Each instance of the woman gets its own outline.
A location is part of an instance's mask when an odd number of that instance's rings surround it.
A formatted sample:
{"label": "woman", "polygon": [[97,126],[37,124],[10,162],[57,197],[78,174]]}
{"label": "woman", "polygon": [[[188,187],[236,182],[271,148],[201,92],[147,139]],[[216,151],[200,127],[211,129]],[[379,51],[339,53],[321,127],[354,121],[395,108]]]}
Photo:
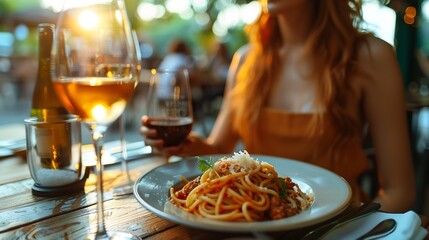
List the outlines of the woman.
{"label": "woman", "polygon": [[369,199],[359,186],[359,177],[370,168],[362,146],[365,135],[369,132],[375,148],[380,189],[374,200],[382,203],[382,211],[401,212],[410,209],[414,200],[414,176],[407,128],[402,78],[393,48],[389,44],[357,28],[362,21],[361,9],[363,0],[261,0],[264,11],[256,22],[248,27],[249,45],[236,53],[232,62],[226,89],[227,94],[212,131],[207,140],[192,134],[180,147],[162,148],[162,141],[156,138],[156,131],[145,127],[146,116],[142,118],[141,134],[146,137],[146,142],[164,154],[184,156],[223,153],[231,153],[239,140],[244,144],[244,148],[251,154],[271,155],[295,159],[318,165],[331,170],[344,177],[352,187],[354,200],[365,201]]}

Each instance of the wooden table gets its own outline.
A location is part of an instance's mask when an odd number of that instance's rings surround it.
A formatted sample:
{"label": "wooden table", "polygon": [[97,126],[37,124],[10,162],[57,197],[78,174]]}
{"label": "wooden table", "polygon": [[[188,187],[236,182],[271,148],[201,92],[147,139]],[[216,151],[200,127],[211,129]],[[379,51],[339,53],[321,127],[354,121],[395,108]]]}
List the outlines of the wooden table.
{"label": "wooden table", "polygon": [[[0,160],[0,239],[85,239],[88,234],[96,231],[96,210],[95,175],[91,174],[86,183],[84,192],[66,196],[48,198],[33,196],[31,189],[34,182],[30,176],[26,161],[17,157],[13,157]],[[221,239],[229,237],[238,236],[238,234],[219,233],[183,227],[158,217],[147,210],[138,202],[132,194],[118,198],[112,198],[112,187],[126,182],[125,176],[121,175],[120,166],[106,166],[104,171],[105,209],[106,230],[115,230],[128,232],[138,236],[143,239]],[[141,175],[166,161],[159,157],[153,156],[148,158],[136,160],[129,162],[130,172],[134,180]]]}
{"label": "wooden table", "polygon": [[[65,196],[50,198],[39,197],[32,195],[31,188],[34,182],[30,177],[27,165],[23,159],[15,157],[0,160],[0,239],[85,239],[88,234],[96,231],[96,214],[95,175],[91,174],[86,183],[84,192]],[[112,197],[112,187],[124,183],[126,179],[120,172],[119,166],[106,166],[104,173],[105,211],[106,229],[128,232],[138,236],[142,239],[185,239],[202,239],[206,240],[245,237],[255,237],[249,234],[229,233],[214,232],[184,227],[158,217],[147,210],[135,199],[134,195],[129,195],[118,198]],[[166,163],[161,157],[153,156],[129,162],[130,172],[134,180],[141,175],[157,166]],[[265,235],[268,239],[282,239],[284,233],[272,233]]]}

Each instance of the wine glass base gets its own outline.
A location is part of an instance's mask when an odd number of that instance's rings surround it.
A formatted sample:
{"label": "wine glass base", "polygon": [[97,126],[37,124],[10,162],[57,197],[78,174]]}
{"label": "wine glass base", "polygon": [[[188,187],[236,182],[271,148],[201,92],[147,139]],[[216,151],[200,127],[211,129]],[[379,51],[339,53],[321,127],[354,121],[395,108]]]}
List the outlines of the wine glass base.
{"label": "wine glass base", "polygon": [[118,197],[131,194],[133,193],[133,186],[128,184],[126,185],[121,186],[113,188],[113,197]]}
{"label": "wine glass base", "polygon": [[123,232],[112,231],[108,231],[107,234],[108,235],[101,235],[95,234],[97,235],[93,235],[88,239],[97,240],[140,240],[140,238],[136,236],[129,233]]}

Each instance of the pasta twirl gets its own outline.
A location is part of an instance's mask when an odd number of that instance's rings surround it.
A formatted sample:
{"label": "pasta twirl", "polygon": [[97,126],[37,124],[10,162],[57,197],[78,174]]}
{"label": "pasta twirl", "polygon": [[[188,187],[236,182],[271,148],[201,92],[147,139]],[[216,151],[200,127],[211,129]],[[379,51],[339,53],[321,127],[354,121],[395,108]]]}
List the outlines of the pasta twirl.
{"label": "pasta twirl", "polygon": [[170,202],[188,212],[197,215],[210,219],[225,221],[237,221],[250,222],[286,218],[297,214],[310,206],[314,198],[302,192],[298,185],[288,177],[283,178],[279,177],[274,167],[268,163],[255,160],[245,151],[243,152],[235,153],[231,158],[225,157],[219,159],[199,176],[193,180],[186,183],[183,187],[176,191],[173,187],[170,190]]}

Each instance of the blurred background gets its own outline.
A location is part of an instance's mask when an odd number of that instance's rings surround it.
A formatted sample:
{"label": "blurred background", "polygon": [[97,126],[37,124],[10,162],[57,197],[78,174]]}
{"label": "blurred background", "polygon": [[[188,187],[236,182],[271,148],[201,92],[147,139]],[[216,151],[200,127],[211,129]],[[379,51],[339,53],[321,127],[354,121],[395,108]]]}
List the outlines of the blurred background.
{"label": "blurred background", "polygon": [[[194,61],[193,67],[199,72],[194,75],[195,88],[194,95],[197,100],[203,97],[208,84],[220,88],[226,74],[225,66],[229,64],[232,54],[247,41],[243,29],[246,24],[255,20],[261,11],[258,1],[242,0],[125,0],[132,27],[137,33],[141,49],[144,68],[157,67],[167,54],[171,52],[173,43],[178,41],[182,42],[189,47],[189,53]],[[37,69],[38,41],[36,27],[41,22],[55,23],[63,1],[53,0],[0,0],[0,107],[3,113],[7,112],[12,114],[1,114],[0,125],[22,121],[23,117],[27,116]],[[404,87],[412,93],[422,96],[429,96],[429,39],[429,0],[394,0],[390,1],[366,0],[364,7],[364,16],[369,28],[396,48],[404,78]],[[217,103],[213,102],[208,110],[215,112]],[[214,91],[213,98],[223,93]],[[196,106],[198,111],[204,106]],[[19,117],[15,119],[15,110]],[[86,0],[72,0],[77,2]],[[135,104],[141,105],[142,101]],[[209,101],[214,99],[203,99]]]}
{"label": "blurred background", "polygon": [[[187,53],[192,58],[195,71],[193,75],[193,93],[197,117],[214,115],[221,100],[223,83],[232,54],[247,41],[243,27],[257,18],[261,10],[258,1],[241,0],[125,0],[132,27],[136,30],[141,48],[143,68],[157,67],[168,54],[174,52],[173,45],[178,42],[185,44],[189,49]],[[36,27],[41,22],[55,23],[63,2],[59,0],[0,0],[0,106],[1,112],[0,125],[21,121],[28,113],[37,70],[38,41]],[[368,25],[378,36],[395,46],[403,73],[405,88],[415,95],[429,97],[429,62],[428,58],[429,54],[429,0],[394,0],[390,1],[374,0],[366,0],[363,13]],[[128,113],[135,116],[127,117],[130,128],[139,121],[139,117],[144,111],[144,101],[138,90],[136,99]],[[205,135],[210,131],[210,122],[201,129]],[[72,0],[77,3],[84,0]]]}
{"label": "blurred background", "polygon": [[[208,134],[221,104],[225,79],[229,63],[234,52],[248,41],[243,31],[245,25],[255,20],[262,11],[258,1],[243,0],[124,0],[133,29],[137,32],[142,58],[143,68],[158,67],[168,55],[175,53],[186,54],[191,60],[191,66],[194,71],[191,77],[191,82],[193,91],[195,119],[194,129],[204,135]],[[407,102],[412,146],[417,169],[427,169],[429,158],[426,153],[429,128],[429,0],[365,0],[363,12],[368,28],[375,32],[378,36],[391,44],[396,50],[404,80],[404,89],[407,94]],[[0,0],[0,132],[12,125],[23,124],[23,119],[29,116],[32,93],[37,73],[37,57],[38,51],[37,24],[42,23],[56,23],[57,13],[61,10],[62,0]],[[141,115],[145,113],[145,74],[141,74],[141,80],[133,100],[125,113],[128,141],[143,141],[138,133]],[[112,126],[106,137],[106,141],[118,139],[117,127]],[[419,189],[427,188],[427,177],[425,172],[418,172],[419,183],[424,184]],[[84,142],[89,143],[89,134],[83,133]],[[84,0],[69,0],[77,3]]]}

